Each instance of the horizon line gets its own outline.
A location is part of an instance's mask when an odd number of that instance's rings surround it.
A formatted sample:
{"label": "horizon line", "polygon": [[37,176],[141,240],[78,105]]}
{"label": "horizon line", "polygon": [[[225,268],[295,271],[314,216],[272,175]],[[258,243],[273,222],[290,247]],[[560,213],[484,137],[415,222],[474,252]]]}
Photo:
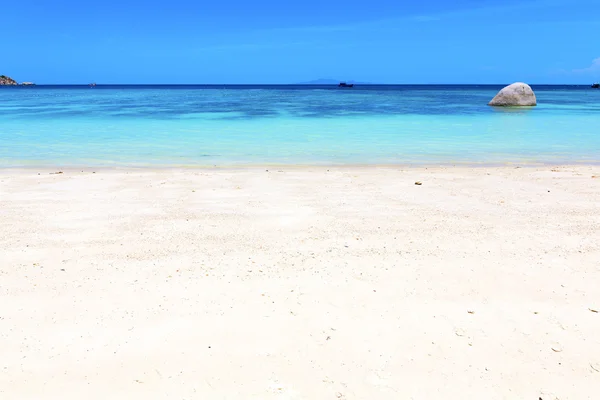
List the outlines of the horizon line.
{"label": "horizon line", "polygon": [[[93,83],[96,87],[99,86],[337,86],[339,83],[308,83],[304,82],[302,83]],[[352,82],[356,86],[437,86],[464,86],[468,85],[475,86],[488,86],[509,85],[512,83],[360,83]],[[31,85],[20,83],[16,85],[0,85],[0,87],[30,86],[91,86],[91,83],[34,83]],[[560,86],[585,86],[590,83],[527,83],[531,85]]]}

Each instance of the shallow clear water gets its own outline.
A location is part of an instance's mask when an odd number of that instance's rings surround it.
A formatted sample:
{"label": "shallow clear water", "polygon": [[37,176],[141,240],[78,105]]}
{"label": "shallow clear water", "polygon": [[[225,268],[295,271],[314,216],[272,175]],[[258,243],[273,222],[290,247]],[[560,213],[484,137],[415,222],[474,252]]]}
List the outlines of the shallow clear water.
{"label": "shallow clear water", "polygon": [[56,165],[222,165],[288,163],[292,164],[381,163],[416,164],[449,163],[565,163],[598,162],[600,158],[600,91],[581,86],[534,86],[539,105],[529,109],[501,109],[488,107],[487,103],[501,87],[497,86],[366,86],[344,89],[328,86],[132,86],[63,87],[40,86],[36,87],[0,87],[0,166]]}

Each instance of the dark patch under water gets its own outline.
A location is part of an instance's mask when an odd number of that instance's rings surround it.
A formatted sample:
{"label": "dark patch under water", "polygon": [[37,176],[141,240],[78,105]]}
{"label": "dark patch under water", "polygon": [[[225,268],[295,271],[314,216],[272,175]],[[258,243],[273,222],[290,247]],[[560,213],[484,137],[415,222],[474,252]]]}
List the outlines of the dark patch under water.
{"label": "dark patch under water", "polygon": [[[0,115],[13,118],[27,117],[52,118],[75,116],[126,118],[176,119],[198,114],[224,114],[215,118],[234,120],[286,116],[301,118],[323,118],[344,116],[393,115],[446,115],[451,114],[474,115],[498,112],[495,108],[485,107],[487,103],[503,85],[359,85],[352,88],[338,88],[332,85],[101,85],[94,87],[71,85],[49,85],[30,87],[3,87],[0,93]],[[550,113],[566,109],[579,113],[600,112],[600,91],[591,90],[586,86],[534,86],[540,104],[554,106],[550,108],[540,108],[539,113]]]}

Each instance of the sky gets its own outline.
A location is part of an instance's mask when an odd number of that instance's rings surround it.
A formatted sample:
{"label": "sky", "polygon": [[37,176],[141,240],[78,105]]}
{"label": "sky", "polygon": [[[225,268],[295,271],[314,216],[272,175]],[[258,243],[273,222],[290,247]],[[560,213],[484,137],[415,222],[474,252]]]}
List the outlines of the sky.
{"label": "sky", "polygon": [[600,0],[426,0],[412,1],[390,0],[216,0],[22,0],[2,2],[0,73],[21,81],[33,81],[39,84],[110,83],[172,83],[245,83],[256,84],[297,83],[323,78],[378,83],[480,83],[575,83],[587,84],[600,80]]}

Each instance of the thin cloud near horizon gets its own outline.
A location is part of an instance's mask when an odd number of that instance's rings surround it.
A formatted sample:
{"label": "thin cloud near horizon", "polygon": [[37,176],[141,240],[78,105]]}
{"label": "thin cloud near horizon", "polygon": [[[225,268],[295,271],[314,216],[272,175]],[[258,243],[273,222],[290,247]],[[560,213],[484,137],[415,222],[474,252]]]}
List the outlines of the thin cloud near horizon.
{"label": "thin cloud near horizon", "polygon": [[585,73],[596,72],[600,72],[600,57],[598,57],[593,60],[591,65],[589,67],[577,69],[572,70],[572,72],[577,73]]}

